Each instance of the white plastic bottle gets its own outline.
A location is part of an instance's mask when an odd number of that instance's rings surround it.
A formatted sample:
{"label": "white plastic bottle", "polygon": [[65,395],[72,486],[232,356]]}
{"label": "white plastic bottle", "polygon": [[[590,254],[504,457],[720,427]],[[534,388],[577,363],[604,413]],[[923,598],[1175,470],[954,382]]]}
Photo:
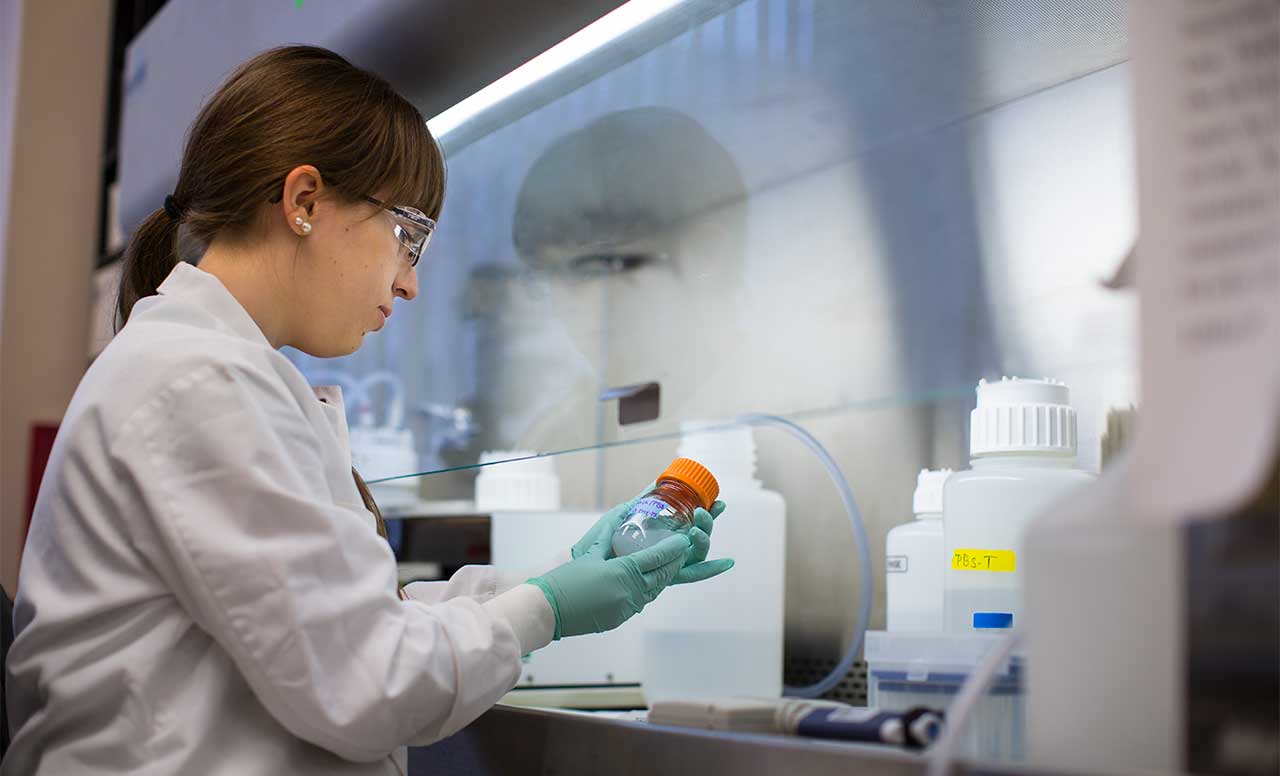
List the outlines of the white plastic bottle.
{"label": "white plastic bottle", "polygon": [[951,470],[932,471],[921,470],[913,501],[914,521],[897,526],[888,533],[886,540],[886,567],[887,630],[894,632],[941,632],[943,628],[943,591],[945,564],[943,528],[943,489]]}
{"label": "white plastic bottle", "polygon": [[719,576],[699,583],[668,588],[638,616],[644,628],[641,682],[646,701],[651,705],[657,700],[739,697],[778,698],[782,693],[785,584],[785,502],[780,494],[764,489],[755,476],[756,457],[753,433],[749,426],[717,431],[697,431],[707,423],[685,423],[678,456],[696,459],[714,472],[727,509],[715,523],[709,558],[733,557],[736,567]]}
{"label": "white plastic bottle", "polygon": [[977,389],[977,406],[971,416],[971,470],[955,473],[946,482],[944,498],[945,587],[944,616],[946,632],[963,633],[1012,627],[1020,623],[1020,594],[1023,571],[1022,540],[1026,527],[1038,515],[1073,490],[1093,480],[1093,476],[1077,467],[1077,422],[1067,385],[1049,380],[1025,380],[1005,378],[992,384],[982,380]]}

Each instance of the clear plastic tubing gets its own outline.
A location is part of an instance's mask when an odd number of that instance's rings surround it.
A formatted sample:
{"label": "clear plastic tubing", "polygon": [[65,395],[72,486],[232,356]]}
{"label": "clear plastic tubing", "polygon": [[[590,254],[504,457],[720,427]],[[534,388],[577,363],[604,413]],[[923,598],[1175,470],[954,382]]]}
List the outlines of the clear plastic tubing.
{"label": "clear plastic tubing", "polygon": [[858,614],[850,632],[848,649],[829,674],[814,684],[806,686],[784,686],[784,695],[793,697],[818,698],[833,689],[846,677],[862,648],[871,613],[873,598],[873,580],[871,554],[865,526],[850,486],[834,459],[821,443],[806,430],[793,422],[777,416],[761,414],[750,414],[737,417],[736,422],[748,425],[768,424],[777,426],[790,433],[805,445],[820,461],[835,485],[849,517],[859,566],[859,601]]}

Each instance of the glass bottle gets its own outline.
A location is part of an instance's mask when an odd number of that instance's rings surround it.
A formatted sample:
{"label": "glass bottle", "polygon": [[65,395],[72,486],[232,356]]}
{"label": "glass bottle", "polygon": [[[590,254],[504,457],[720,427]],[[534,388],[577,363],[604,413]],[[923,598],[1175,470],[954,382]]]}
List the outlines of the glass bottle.
{"label": "glass bottle", "polygon": [[611,542],[616,557],[620,557],[651,546],[676,533],[689,533],[694,526],[694,513],[697,508],[709,509],[719,494],[719,485],[710,471],[692,459],[677,458],[659,477],[653,487],[636,501],[627,517],[615,532]]}

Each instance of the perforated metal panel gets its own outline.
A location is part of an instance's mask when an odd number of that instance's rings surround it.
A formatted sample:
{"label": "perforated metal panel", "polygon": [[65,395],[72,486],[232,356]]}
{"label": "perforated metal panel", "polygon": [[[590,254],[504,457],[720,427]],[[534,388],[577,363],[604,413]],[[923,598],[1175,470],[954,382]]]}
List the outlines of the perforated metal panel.
{"label": "perforated metal panel", "polygon": [[[862,661],[856,661],[844,679],[834,688],[822,696],[823,699],[839,701],[858,706],[865,706],[867,702],[867,664]],[[801,686],[813,684],[827,676],[837,663],[835,659],[789,658],[784,667],[784,681],[791,686]]]}

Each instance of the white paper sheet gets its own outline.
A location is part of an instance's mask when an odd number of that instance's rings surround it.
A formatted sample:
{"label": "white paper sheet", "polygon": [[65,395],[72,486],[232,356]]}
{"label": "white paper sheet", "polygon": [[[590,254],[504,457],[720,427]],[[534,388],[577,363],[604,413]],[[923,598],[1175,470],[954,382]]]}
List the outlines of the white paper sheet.
{"label": "white paper sheet", "polygon": [[1273,455],[1280,424],[1280,3],[1276,0],[1133,0],[1130,20],[1134,60],[1138,142],[1139,208],[1138,278],[1141,308],[1143,404],[1134,452],[1142,514],[1164,519],[1192,519],[1214,514],[1253,493]]}

